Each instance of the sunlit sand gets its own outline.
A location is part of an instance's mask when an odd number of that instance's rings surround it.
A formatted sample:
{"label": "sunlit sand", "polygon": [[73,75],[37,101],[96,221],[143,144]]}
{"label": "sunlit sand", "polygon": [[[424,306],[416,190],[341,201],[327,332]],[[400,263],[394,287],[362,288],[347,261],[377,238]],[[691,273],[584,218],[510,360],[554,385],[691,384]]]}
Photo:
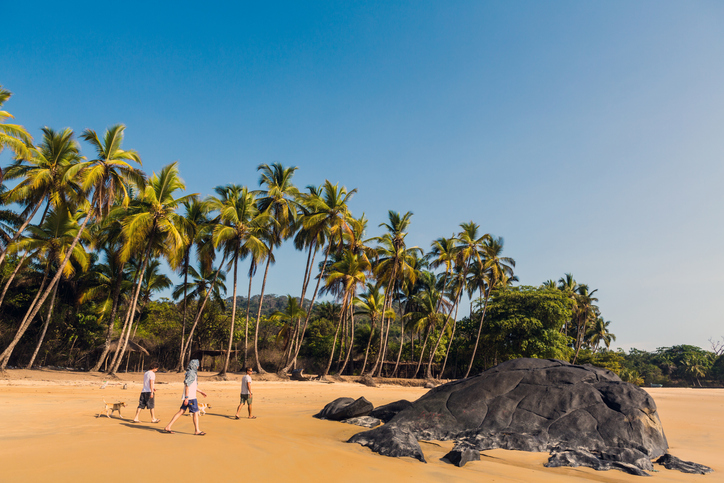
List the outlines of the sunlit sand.
{"label": "sunlit sand", "polygon": [[[452,446],[451,442],[422,442],[427,464],[408,458],[399,459],[380,456],[359,445],[345,443],[348,438],[365,428],[311,418],[327,403],[340,396],[365,397],[376,406],[402,399],[415,400],[426,392],[425,388],[384,385],[374,388],[351,382],[288,382],[264,381],[254,377],[254,420],[232,420],[239,400],[240,375],[232,375],[229,382],[212,381],[213,373],[200,373],[200,387],[210,395],[204,401],[212,406],[201,420],[201,428],[207,436],[194,436],[190,417],[182,417],[174,426],[175,435],[160,432],[180,405],[183,374],[159,373],[156,411],[161,423],[151,425],[149,411],[141,412],[141,424],[131,424],[141,388],[142,374],[122,374],[120,380],[113,380],[102,390],[104,375],[71,372],[10,370],[0,381],[0,417],[1,425],[0,481],[178,481],[343,481],[347,482],[430,481],[564,482],[569,481],[644,481],[618,471],[598,472],[588,468],[545,468],[547,454],[497,450],[484,452],[481,461],[457,468],[439,460]],[[688,475],[658,467],[650,481],[671,482],[724,482],[724,390],[668,389],[649,389],[656,402],[672,455],[713,467],[714,473],[707,475]],[[104,398],[107,402],[124,401],[127,405],[123,410],[124,420],[102,414]]]}

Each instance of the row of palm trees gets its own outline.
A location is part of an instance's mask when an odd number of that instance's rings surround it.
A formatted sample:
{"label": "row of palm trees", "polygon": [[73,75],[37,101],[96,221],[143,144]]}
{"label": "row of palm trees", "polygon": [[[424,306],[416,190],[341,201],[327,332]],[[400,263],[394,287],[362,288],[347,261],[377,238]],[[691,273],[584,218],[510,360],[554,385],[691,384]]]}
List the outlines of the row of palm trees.
{"label": "row of palm trees", "polygon": [[[480,317],[466,378],[477,356],[489,300],[499,290],[518,279],[514,275],[515,260],[503,256],[503,239],[482,232],[474,222],[460,224],[460,232],[434,241],[427,253],[417,246],[407,247],[406,239],[413,214],[390,211],[383,235],[365,239],[368,220],[351,214],[348,203],[356,192],[327,180],[321,186],[308,186],[303,192],[292,183],[297,168],[277,164],[258,166],[258,189],[232,184],[214,187],[214,194],[204,198],[186,193],[176,162],[149,177],[142,171],[140,154],[122,147],[125,125],[109,127],[102,138],[90,128],[82,132],[80,138],[90,144],[95,153],[90,161],[82,154],[78,141],[70,129],[56,131],[46,126],[37,145],[22,127],[3,122],[13,116],[0,110],[0,148],[12,149],[16,159],[3,172],[2,203],[21,206],[21,212],[0,212],[0,266],[12,257],[15,266],[2,287],[0,314],[7,289],[11,287],[21,267],[32,262],[43,267],[43,279],[10,343],[0,355],[0,368],[5,369],[16,346],[44,306],[44,329],[29,365],[31,368],[53,314],[54,303],[60,280],[77,277],[101,254],[105,261],[94,285],[83,294],[84,300],[98,299],[99,315],[107,325],[103,349],[92,370],[99,370],[110,355],[114,338],[119,342],[110,362],[110,374],[116,372],[137,326],[140,313],[154,293],[172,285],[159,268],[163,258],[183,281],[172,292],[179,302],[182,324],[177,367],[180,369],[191,355],[194,336],[209,298],[223,290],[228,271],[233,279],[228,343],[226,343],[222,377],[229,369],[232,346],[237,339],[238,266],[245,266],[248,280],[246,309],[244,310],[244,360],[245,367],[253,353],[253,363],[261,374],[263,369],[258,344],[262,308],[270,266],[275,263],[275,252],[285,241],[307,255],[299,298],[290,296],[286,312],[275,314],[277,320],[285,320],[277,340],[283,341],[281,373],[295,367],[319,295],[333,296],[339,302],[333,343],[323,374],[328,375],[336,357],[339,374],[345,371],[353,356],[356,316],[366,318],[370,324],[361,372],[381,376],[391,356],[395,361],[391,376],[397,375],[408,332],[411,358],[417,358],[415,376],[425,365],[424,376],[431,377],[434,362],[442,360],[443,373],[455,334],[458,311],[464,295],[471,300],[471,312]],[[599,315],[592,292],[571,278],[555,287],[569,291],[577,304],[574,318],[563,330],[575,335],[576,358],[590,328],[589,323]],[[257,317],[250,313],[252,283],[257,271],[264,266]],[[398,330],[397,354],[390,353],[391,335]],[[0,87],[0,106],[10,95]],[[481,310],[473,312],[473,299]]]}

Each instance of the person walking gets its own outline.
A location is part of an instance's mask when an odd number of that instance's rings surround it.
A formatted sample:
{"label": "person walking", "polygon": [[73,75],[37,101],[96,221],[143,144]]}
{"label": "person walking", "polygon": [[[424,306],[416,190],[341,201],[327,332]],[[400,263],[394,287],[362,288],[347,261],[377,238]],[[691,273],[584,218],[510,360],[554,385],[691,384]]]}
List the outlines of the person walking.
{"label": "person walking", "polygon": [[248,419],[256,419],[256,416],[252,416],[252,405],[253,395],[251,386],[252,382],[251,374],[253,373],[253,369],[250,367],[246,369],[246,374],[242,377],[241,388],[240,403],[237,409],[234,419],[240,419],[239,413],[243,405],[247,403],[248,411]]}
{"label": "person walking", "polygon": [[184,398],[181,407],[163,431],[170,434],[174,434],[171,428],[177,419],[188,409],[192,417],[195,430],[194,434],[202,436],[207,434],[199,429],[199,411],[196,393],[201,393],[204,397],[208,396],[198,388],[198,377],[197,373],[199,366],[199,361],[193,358],[189,363],[185,376],[184,383]]}
{"label": "person walking", "polygon": [[149,409],[152,419],[152,423],[157,423],[161,421],[155,417],[155,383],[156,373],[159,367],[158,362],[154,362],[150,365],[150,369],[144,374],[143,387],[139,400],[139,404],[134,419],[130,422],[135,423],[139,423],[139,416],[142,409]]}

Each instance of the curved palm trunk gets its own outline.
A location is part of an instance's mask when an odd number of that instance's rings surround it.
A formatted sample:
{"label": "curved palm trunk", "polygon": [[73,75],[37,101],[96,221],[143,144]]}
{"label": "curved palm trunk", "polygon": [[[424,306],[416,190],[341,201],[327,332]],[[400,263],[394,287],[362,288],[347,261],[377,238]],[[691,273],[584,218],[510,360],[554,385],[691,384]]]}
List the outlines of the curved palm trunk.
{"label": "curved palm trunk", "polygon": [[247,301],[246,318],[245,327],[244,350],[244,368],[247,368],[248,348],[248,332],[250,316],[250,304],[251,296],[252,280],[253,276],[250,268],[249,279],[249,283]]}
{"label": "curved palm trunk", "polygon": [[296,347],[294,356],[291,363],[281,370],[286,372],[295,364],[303,342],[305,332],[309,322],[321,281],[322,275],[326,269],[328,258],[331,248],[331,244],[329,244],[326,251],[323,266],[318,277],[314,292],[311,300],[310,307],[305,318],[304,324],[299,335],[299,341]]}
{"label": "curved palm trunk", "polygon": [[234,263],[233,267],[234,273],[233,292],[232,311],[230,333],[229,340],[225,362],[223,370],[218,375],[223,376],[227,374],[230,358],[231,348],[233,343],[235,322],[236,311],[237,301],[237,272],[238,256],[239,255],[235,254],[234,259]]}
{"label": "curved palm trunk", "polygon": [[178,370],[183,367],[184,347],[186,328],[187,306],[187,298],[188,276],[188,271],[190,263],[189,257],[190,255],[190,246],[187,250],[184,262],[184,293],[182,313],[182,335],[180,343],[180,350],[179,359]]}
{"label": "curved palm trunk", "polygon": [[439,347],[442,338],[445,331],[449,325],[450,319],[448,318],[443,325],[441,332],[430,354],[425,376],[428,380],[432,378],[431,368],[434,357]]}
{"label": "curved palm trunk", "polygon": [[258,349],[258,336],[261,314],[264,294],[267,277],[272,255],[272,251],[270,250],[267,260],[263,281],[260,296],[259,306],[257,316],[255,327],[254,346],[255,359],[255,363],[257,367],[257,372],[260,374],[265,374],[266,372],[262,367],[259,360]]}
{"label": "curved palm trunk", "polygon": [[424,355],[425,350],[427,346],[427,343],[429,339],[431,330],[432,330],[432,323],[431,325],[427,327],[425,331],[425,335],[421,352],[421,355],[416,368],[415,372],[412,379],[416,378],[418,373],[421,366]]}
{"label": "curved palm trunk", "polygon": [[332,349],[329,360],[325,369],[321,377],[327,376],[331,367],[336,347],[337,340],[341,326],[342,326],[343,318],[345,314],[347,302],[347,297],[345,296],[342,309],[341,310],[340,317],[335,334],[333,342]]}
{"label": "curved palm trunk", "polygon": [[31,369],[46,335],[53,313],[54,304],[56,299],[59,283],[57,283],[53,291],[50,302],[46,318],[41,335],[35,349],[33,354],[26,368],[27,369]]}
{"label": "curved palm trunk", "polygon": [[374,319],[372,319],[371,322],[371,329],[369,338],[367,346],[365,351],[365,355],[363,365],[360,374],[364,374],[365,372],[367,362],[372,340],[373,340],[374,330],[376,325]]}
{"label": "curved palm trunk", "polygon": [[224,262],[226,258],[226,254],[222,259],[218,269],[202,303],[194,320],[192,327],[189,332],[187,340],[184,346],[183,354],[190,354],[191,344],[195,329],[202,316],[204,308],[209,299],[217,280],[222,268]]}
{"label": "curved palm trunk", "polygon": [[149,241],[138,280],[137,287],[130,308],[130,324],[119,356],[115,364],[108,375],[115,375],[119,368],[122,359],[128,344],[135,318],[137,305],[140,293],[143,283],[143,279],[151,253],[151,242]]}
{"label": "curved palm trunk", "polygon": [[485,296],[483,309],[475,344],[470,363],[466,372],[465,377],[466,378],[468,377],[471,370],[479,343],[479,339],[481,334],[484,320],[486,313],[487,305],[491,290],[492,290],[492,283]]}
{"label": "curved palm trunk", "polygon": [[[0,370],[4,371],[15,348],[27,329],[29,327],[45,299],[40,295],[46,293],[46,283],[49,275],[50,265],[47,263],[44,276],[39,289],[35,297],[21,323],[12,341],[0,355]],[[58,280],[54,277],[49,288],[52,290],[52,284]],[[69,259],[70,251],[67,256]]]}
{"label": "curved palm trunk", "polygon": [[[309,250],[305,270],[302,289],[300,297],[300,306],[304,311],[304,300],[310,279],[311,279],[311,268],[314,260],[313,253],[313,248],[314,244],[311,244]],[[291,335],[289,344],[285,356],[285,368],[292,365],[292,354],[295,354],[295,350],[298,338],[299,331],[301,324],[301,316],[296,319],[294,330]],[[314,255],[316,255],[316,251],[314,251]]]}
{"label": "curved palm trunk", "polygon": [[[121,345],[129,328],[129,323],[131,315],[131,305],[129,301],[121,331],[119,336],[118,343],[114,352],[114,355],[110,363],[110,367],[113,368],[116,364],[119,358]],[[132,285],[133,291],[139,282],[140,273],[136,272]]]}
{"label": "curved palm trunk", "polygon": [[380,348],[375,362],[369,374],[373,376],[379,370],[378,376],[381,374],[384,363],[384,353],[386,349],[386,345],[387,341],[385,335],[386,330],[385,329],[387,326],[387,332],[389,332],[389,322],[386,327],[385,321],[386,312],[388,307],[388,302],[390,307],[391,307],[392,302],[387,300],[392,298],[390,292],[392,286],[396,270],[393,268],[393,273],[387,285],[383,302],[383,311],[380,326],[381,333],[380,334]]}
{"label": "curved palm trunk", "polygon": [[5,296],[15,277],[20,270],[22,265],[28,257],[30,253],[25,252],[11,275],[4,286],[2,293],[0,296],[0,307],[2,306]]}
{"label": "curved palm trunk", "polygon": [[[455,313],[453,317],[453,328],[450,340],[446,353],[442,368],[440,373],[437,378],[440,379],[445,370],[446,365],[451,348],[453,342],[456,329],[456,322],[458,311],[458,306],[459,305],[455,304]],[[451,307],[448,318],[452,312],[453,307]]]}
{"label": "curved palm trunk", "polygon": [[[346,354],[344,363],[338,374],[342,375],[348,364],[352,351],[354,343],[354,310],[348,310],[348,317],[350,325],[350,334],[349,343]],[[352,298],[350,293],[350,299]],[[350,306],[351,309],[351,303]]]}
{"label": "curved palm trunk", "polygon": [[120,265],[119,270],[119,274],[116,280],[113,293],[113,304],[111,312],[103,351],[99,359],[91,370],[91,372],[96,372],[100,370],[100,368],[107,357],[110,351],[111,342],[113,337],[113,333],[116,315],[118,310],[120,297],[121,287],[123,280],[123,270],[125,263]]}
{"label": "curved palm trunk", "polygon": [[401,326],[401,337],[400,346],[397,357],[395,366],[392,373],[391,377],[396,377],[400,362],[401,358],[402,350],[403,350],[405,334],[404,329],[404,316],[400,316]]}

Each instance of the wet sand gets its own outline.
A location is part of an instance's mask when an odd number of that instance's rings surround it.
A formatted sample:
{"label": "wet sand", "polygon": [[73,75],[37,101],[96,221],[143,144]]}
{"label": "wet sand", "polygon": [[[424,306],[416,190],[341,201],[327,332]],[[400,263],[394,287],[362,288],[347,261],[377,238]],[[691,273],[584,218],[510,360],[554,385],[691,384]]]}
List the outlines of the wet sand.
{"label": "wet sand", "polygon": [[[421,442],[428,464],[408,458],[391,458],[378,455],[359,445],[345,443],[348,438],[365,428],[311,418],[327,403],[338,397],[365,397],[376,406],[402,399],[415,400],[428,391],[424,388],[384,385],[374,388],[351,382],[302,382],[254,381],[254,420],[233,420],[238,401],[241,375],[233,374],[230,381],[213,381],[213,374],[200,372],[200,386],[209,396],[200,400],[213,406],[201,420],[201,428],[207,436],[194,436],[191,417],[183,417],[174,425],[175,435],[160,432],[180,406],[183,374],[158,373],[156,413],[162,423],[152,425],[148,410],[141,412],[141,424],[131,424],[141,388],[142,373],[123,374],[102,390],[104,375],[50,370],[10,370],[0,376],[0,444],[0,481],[160,481],[245,481],[384,482],[391,481],[440,482],[444,481],[551,482],[595,481],[600,482],[645,481],[618,471],[598,472],[588,468],[546,468],[547,454],[497,450],[483,452],[480,461],[458,468],[439,460],[452,446],[451,442]],[[656,389],[647,389],[655,399],[672,454],[715,468],[711,475],[688,475],[660,467],[647,482],[724,482],[724,389]],[[123,418],[100,416],[104,401],[124,401]]]}

